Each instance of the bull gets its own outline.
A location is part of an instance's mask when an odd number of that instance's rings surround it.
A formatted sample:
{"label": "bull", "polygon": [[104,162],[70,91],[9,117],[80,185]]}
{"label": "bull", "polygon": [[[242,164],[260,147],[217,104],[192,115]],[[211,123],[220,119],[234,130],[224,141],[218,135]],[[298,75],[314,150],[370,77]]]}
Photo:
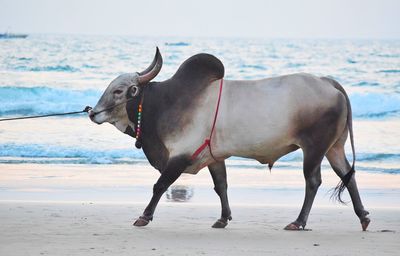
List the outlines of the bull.
{"label": "bull", "polygon": [[[118,130],[137,139],[136,146],[142,149],[150,164],[161,173],[153,188],[152,198],[141,216],[134,222],[134,226],[145,226],[152,220],[157,205],[162,195],[175,180],[183,173],[195,174],[207,166],[212,177],[216,192],[220,198],[222,210],[221,216],[212,227],[217,228],[224,228],[231,219],[231,212],[228,200],[225,159],[234,156],[254,159],[271,167],[281,157],[300,148],[303,153],[303,169],[305,180],[305,199],[299,215],[296,220],[285,226],[286,230],[304,230],[316,194],[321,182],[321,162],[325,156],[341,181],[335,189],[336,198],[342,202],[341,195],[345,188],[349,191],[354,210],[361,223],[362,229],[366,230],[370,220],[360,198],[354,174],[355,159],[351,108],[348,96],[342,86],[333,79],[301,73],[256,80],[244,81],[224,80],[224,67],[220,60],[210,54],[198,54],[187,59],[170,79],[160,82],[152,82],[162,68],[162,57],[157,47],[155,56],[150,66],[142,72],[122,74],[110,83],[96,105],[89,113],[90,120],[98,124],[106,122],[113,124]],[[354,159],[351,166],[346,158],[344,146],[349,134]],[[218,118],[213,122],[218,96],[220,100]],[[206,145],[199,153],[199,145]],[[219,89],[224,81],[223,90],[219,93]],[[213,140],[203,141],[210,136]]]}

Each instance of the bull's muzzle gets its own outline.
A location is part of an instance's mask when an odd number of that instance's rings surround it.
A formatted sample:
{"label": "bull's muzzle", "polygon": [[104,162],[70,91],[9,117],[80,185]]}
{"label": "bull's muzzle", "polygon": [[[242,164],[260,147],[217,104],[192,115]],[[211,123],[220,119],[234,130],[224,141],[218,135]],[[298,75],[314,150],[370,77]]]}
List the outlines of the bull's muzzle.
{"label": "bull's muzzle", "polygon": [[95,117],[96,117],[96,112],[92,110],[89,110],[88,114],[90,119],[91,119],[91,121],[95,123],[99,124],[101,123],[97,121]]}
{"label": "bull's muzzle", "polygon": [[95,112],[93,110],[89,110],[88,114],[91,120],[93,120],[93,119],[95,116]]}

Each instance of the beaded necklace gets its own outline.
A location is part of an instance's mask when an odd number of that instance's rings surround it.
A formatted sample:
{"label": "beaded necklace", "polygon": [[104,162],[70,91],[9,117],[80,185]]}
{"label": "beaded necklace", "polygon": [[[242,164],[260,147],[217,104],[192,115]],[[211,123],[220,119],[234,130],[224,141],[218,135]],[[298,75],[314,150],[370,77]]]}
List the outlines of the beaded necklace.
{"label": "beaded necklace", "polygon": [[141,124],[142,112],[143,104],[144,94],[142,94],[141,100],[138,106],[137,123],[136,129],[135,131],[136,137],[135,135],[136,141],[135,145],[137,148],[141,148],[142,144],[140,139],[141,131]]}

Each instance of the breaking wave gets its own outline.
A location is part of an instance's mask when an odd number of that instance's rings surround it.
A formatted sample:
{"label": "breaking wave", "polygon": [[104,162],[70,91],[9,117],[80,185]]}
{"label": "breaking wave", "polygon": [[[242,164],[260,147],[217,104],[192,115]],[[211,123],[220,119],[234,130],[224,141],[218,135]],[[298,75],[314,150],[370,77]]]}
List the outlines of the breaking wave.
{"label": "breaking wave", "polygon": [[241,65],[240,66],[240,67],[245,69],[260,70],[268,70],[266,69],[268,68],[263,65],[255,65],[257,64],[251,65],[247,64],[243,64]]}
{"label": "breaking wave", "polygon": [[52,163],[67,164],[65,163],[74,164],[110,164],[133,163],[146,159],[142,151],[136,150],[115,149],[111,150],[98,150],[73,147],[55,146],[43,144],[17,144],[9,143],[9,144],[0,144],[0,163]]}
{"label": "breaking wave", "polygon": [[[0,116],[23,115],[34,115],[61,112],[78,111],[82,109],[87,105],[93,106],[98,100],[103,91],[93,89],[85,90],[72,90],[43,87],[0,87]],[[391,117],[400,117],[400,95],[396,94],[374,93],[353,93],[350,96],[354,118],[365,119],[379,119]]]}
{"label": "breaking wave", "polygon": [[65,65],[45,66],[39,66],[31,67],[24,65],[20,65],[22,66],[17,66],[12,69],[19,71],[24,71],[43,72],[77,72],[81,70],[78,68],[73,67],[69,65]]}
{"label": "breaking wave", "polygon": [[400,73],[400,69],[389,69],[385,70],[381,70],[377,72],[379,73]]}
{"label": "breaking wave", "polygon": [[[131,149],[122,149],[102,150],[83,148],[59,146],[43,144],[19,144],[10,143],[6,144],[0,144],[0,163],[26,163],[49,164],[134,164],[147,162],[146,158],[142,151]],[[369,162],[374,161],[400,161],[400,154],[370,153],[357,154],[357,163]],[[300,150],[278,159],[280,163],[273,168],[284,168],[296,166],[301,169],[302,155]],[[241,169],[246,168],[265,169],[267,165],[260,165],[257,161],[235,157],[227,162],[228,167],[233,167]],[[400,174],[400,168],[382,168],[365,166],[357,164],[357,170],[362,171],[377,172],[395,174]]]}
{"label": "breaking wave", "polygon": [[21,115],[37,115],[51,113],[77,111],[82,110],[87,104],[92,106],[97,102],[102,92],[93,89],[80,91],[76,90],[58,89],[46,87],[0,87],[0,116]]}

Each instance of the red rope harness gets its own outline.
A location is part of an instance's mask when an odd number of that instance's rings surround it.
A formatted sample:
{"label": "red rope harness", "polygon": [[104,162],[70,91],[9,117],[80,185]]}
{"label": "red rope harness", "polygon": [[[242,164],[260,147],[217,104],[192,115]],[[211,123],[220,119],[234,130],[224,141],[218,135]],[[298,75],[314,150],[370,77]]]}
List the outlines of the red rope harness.
{"label": "red rope harness", "polygon": [[211,141],[212,137],[215,127],[218,114],[221,97],[222,90],[223,86],[223,79],[221,79],[220,82],[219,94],[217,104],[215,113],[212,127],[209,138],[207,139],[205,139],[204,143],[192,154],[191,159],[194,160],[195,160],[200,153],[201,153],[208,145],[211,156],[217,161],[214,156],[211,149]]}

